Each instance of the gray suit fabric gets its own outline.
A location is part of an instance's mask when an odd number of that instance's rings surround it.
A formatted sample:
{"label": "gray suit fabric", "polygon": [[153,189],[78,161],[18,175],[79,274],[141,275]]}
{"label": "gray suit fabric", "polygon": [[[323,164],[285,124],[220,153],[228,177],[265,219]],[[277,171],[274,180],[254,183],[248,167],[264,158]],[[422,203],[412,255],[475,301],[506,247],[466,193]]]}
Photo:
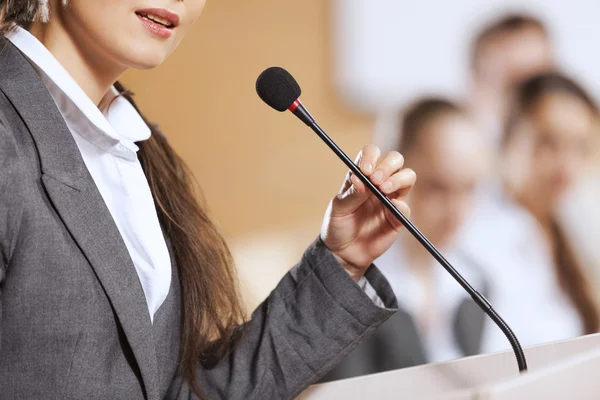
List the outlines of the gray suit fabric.
{"label": "gray suit fabric", "polygon": [[[0,38],[0,399],[185,399],[194,397],[178,375],[182,313],[180,291],[175,260],[172,287],[152,326],[140,282],[123,241],[84,163],[72,136],[42,81],[28,62],[10,42]],[[394,313],[396,300],[386,280],[374,266],[365,274],[388,308],[378,308],[359,288],[320,241],[316,240],[250,319],[246,335],[236,350],[211,368],[199,365],[198,379],[206,397],[213,399],[277,399],[292,398],[321,377]]]}

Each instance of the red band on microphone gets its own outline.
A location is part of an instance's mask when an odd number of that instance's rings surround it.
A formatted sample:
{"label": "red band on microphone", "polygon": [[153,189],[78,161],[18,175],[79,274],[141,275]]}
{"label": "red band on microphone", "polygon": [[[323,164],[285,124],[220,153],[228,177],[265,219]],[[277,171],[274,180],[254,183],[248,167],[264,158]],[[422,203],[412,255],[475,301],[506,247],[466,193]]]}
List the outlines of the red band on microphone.
{"label": "red band on microphone", "polygon": [[299,99],[298,99],[287,109],[292,112],[301,105],[301,103]]}

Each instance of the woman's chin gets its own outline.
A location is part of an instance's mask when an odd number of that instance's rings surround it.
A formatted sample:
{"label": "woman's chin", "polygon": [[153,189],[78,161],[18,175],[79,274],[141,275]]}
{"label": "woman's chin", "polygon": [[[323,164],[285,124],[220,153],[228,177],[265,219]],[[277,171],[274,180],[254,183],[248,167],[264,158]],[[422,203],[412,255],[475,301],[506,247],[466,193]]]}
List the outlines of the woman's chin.
{"label": "woman's chin", "polygon": [[121,49],[118,53],[113,55],[119,62],[122,65],[129,69],[146,70],[155,68],[162,64],[167,57],[169,53],[162,48],[156,48],[152,46],[148,46],[145,48],[141,47],[136,49],[129,48]]}
{"label": "woman's chin", "polygon": [[145,55],[147,56],[142,56],[128,59],[126,65],[130,68],[140,70],[147,70],[155,68],[161,65],[166,58],[165,56],[161,55]]}

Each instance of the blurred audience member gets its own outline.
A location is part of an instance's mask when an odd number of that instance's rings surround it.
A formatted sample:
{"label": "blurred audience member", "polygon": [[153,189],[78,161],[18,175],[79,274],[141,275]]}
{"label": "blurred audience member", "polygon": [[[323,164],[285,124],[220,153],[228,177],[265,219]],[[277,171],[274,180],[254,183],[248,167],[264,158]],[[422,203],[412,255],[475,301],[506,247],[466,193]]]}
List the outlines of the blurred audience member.
{"label": "blurred audience member", "polygon": [[[530,78],[518,86],[502,140],[502,165],[508,167],[503,170],[503,196],[494,204],[487,204],[467,231],[461,248],[479,264],[484,266],[492,284],[490,288],[492,304],[513,329],[524,346],[574,337],[579,335],[598,331],[599,325],[598,309],[589,273],[574,250],[556,214],[560,199],[581,175],[593,137],[597,113],[596,106],[585,90],[568,78],[552,72]],[[487,321],[482,349],[487,352],[509,349],[508,342],[499,330]]]}
{"label": "blurred audience member", "polygon": [[[363,343],[322,381],[328,381],[412,366],[429,362],[453,359],[479,352],[484,315],[466,293],[409,233],[403,231],[398,241],[374,263],[384,272],[398,298],[399,310],[367,342]],[[471,208],[476,187],[486,171],[486,158],[481,136],[469,116],[461,107],[443,99],[430,98],[421,100],[408,109],[404,115],[399,149],[405,158],[405,164],[415,170],[419,178],[409,200],[412,212],[411,219],[433,243],[446,253],[452,253],[454,240]],[[485,282],[476,267],[468,263],[457,254],[450,254],[449,258],[455,267],[481,289]]]}
{"label": "blurred audience member", "polygon": [[492,23],[486,27],[476,36],[472,48],[471,61],[473,90],[470,100],[471,109],[478,123],[493,145],[497,145],[501,135],[503,122],[506,116],[510,90],[515,84],[536,74],[549,71],[553,66],[552,46],[547,28],[541,21],[533,17],[515,14],[506,16]]}

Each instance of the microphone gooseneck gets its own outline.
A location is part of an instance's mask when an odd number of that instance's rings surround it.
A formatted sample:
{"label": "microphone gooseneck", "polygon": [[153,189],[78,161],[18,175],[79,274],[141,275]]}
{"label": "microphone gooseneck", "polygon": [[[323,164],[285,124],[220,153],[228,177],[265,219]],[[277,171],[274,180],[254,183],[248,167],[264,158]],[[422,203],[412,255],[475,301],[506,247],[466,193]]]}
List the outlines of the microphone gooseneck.
{"label": "microphone gooseneck", "polygon": [[273,108],[281,112],[289,110],[314,131],[327,145],[401,223],[462,287],[471,297],[476,304],[483,310],[505,335],[509,342],[515,355],[520,373],[527,371],[527,365],[525,355],[517,337],[508,325],[493,308],[487,299],[475,289],[469,283],[447,260],[437,249],[418,229],[408,218],[402,214],[386,195],[364,175],[360,169],[316,122],[312,116],[306,109],[299,99],[301,92],[300,87],[293,77],[285,69],[278,67],[270,67],[261,74],[257,80],[256,85],[257,92],[260,98]]}

